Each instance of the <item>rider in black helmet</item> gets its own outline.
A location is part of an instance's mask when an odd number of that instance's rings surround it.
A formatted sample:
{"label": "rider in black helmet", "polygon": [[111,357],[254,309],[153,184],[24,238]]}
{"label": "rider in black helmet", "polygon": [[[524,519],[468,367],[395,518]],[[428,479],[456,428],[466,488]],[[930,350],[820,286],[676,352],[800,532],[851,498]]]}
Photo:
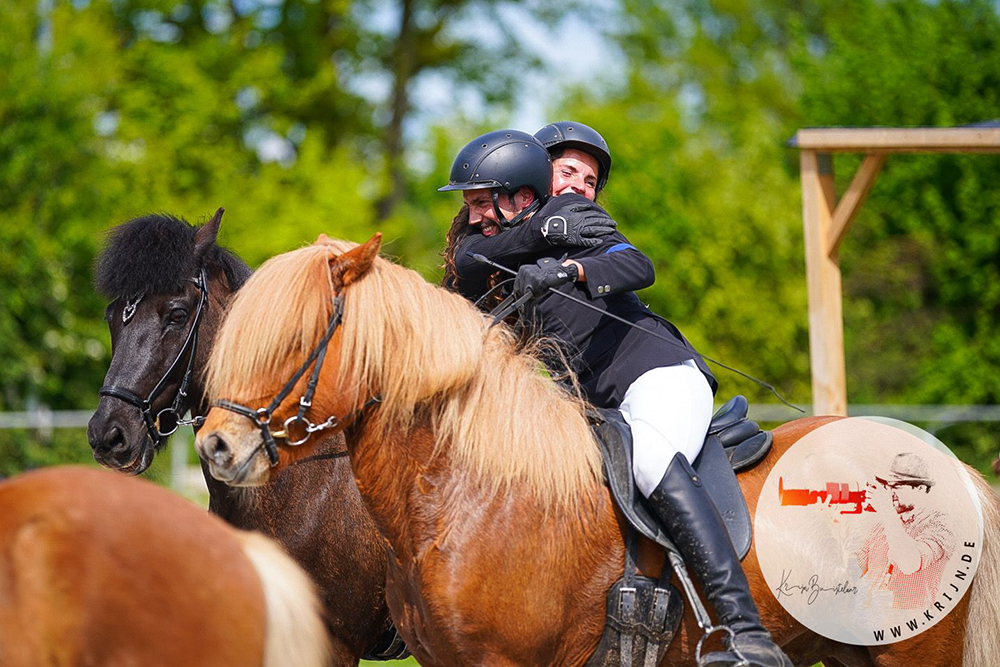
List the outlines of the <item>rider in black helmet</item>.
{"label": "rider in black helmet", "polygon": [[[448,185],[441,187],[438,191],[460,191],[489,190],[496,223],[505,228],[514,226],[539,209],[549,197],[551,184],[551,160],[546,149],[529,134],[515,130],[498,130],[481,136],[469,143],[461,150],[454,160]],[[525,187],[533,194],[533,202],[509,219],[501,207],[501,194],[509,200],[520,193]]]}
{"label": "rider in black helmet", "polygon": [[[553,188],[553,196],[575,191],[589,199],[596,199],[607,183],[612,161],[607,143],[597,131],[581,123],[570,121],[560,121],[545,126],[534,135],[548,150],[554,161]],[[597,162],[591,168],[596,174],[584,174],[577,164],[581,157],[579,153],[592,158]]]}
{"label": "rider in black helmet", "polygon": [[[502,263],[508,262],[515,266],[541,247],[549,248],[553,240],[569,234],[595,245],[601,243],[596,237],[613,232],[614,222],[604,214],[592,220],[588,215],[594,212],[577,207],[573,210],[560,210],[558,219],[542,231],[538,219],[531,217],[544,208],[553,210],[546,215],[546,220],[555,213],[549,197],[552,179],[552,161],[546,148],[530,134],[514,130],[500,130],[477,137],[461,150],[453,163],[449,183],[439,191],[462,191],[468,217],[466,225],[462,214],[454,220],[445,254],[446,284],[474,301],[491,288],[491,270],[480,264],[473,264],[465,254],[456,255],[458,245],[468,237],[489,238],[504,234],[493,244],[491,258]],[[542,236],[551,233],[548,243]],[[458,266],[464,267],[459,276]]]}
{"label": "rider in black helmet", "polygon": [[[490,139],[513,140],[509,130],[484,136],[462,150],[452,170],[452,183],[442,190],[463,190],[470,215],[466,226],[479,229],[460,238],[449,238],[459,292],[473,300],[484,292],[483,280],[491,270],[470,256],[475,253],[517,270],[514,292],[534,294],[521,316],[548,338],[562,342],[585,397],[598,407],[619,409],[633,432],[633,472],[636,484],[698,578],[721,624],[731,629],[725,651],[704,657],[702,666],[792,667],[790,662],[762,625],[741,565],[719,512],[691,466],[701,449],[710,422],[716,381],[700,356],[674,325],[649,310],[633,292],[655,282],[652,262],[615,229],[615,224],[592,199],[607,180],[611,157],[598,133],[574,123],[555,123],[540,132],[561,155],[577,150],[585,183],[560,196],[551,197],[541,207],[535,193],[547,186],[526,187],[526,174],[541,173],[543,160],[535,149],[514,152],[508,143],[498,147]],[[549,293],[551,288],[589,302],[598,312]],[[662,336],[656,339],[604,315],[612,314]],[[504,228],[504,220],[516,221],[515,226]],[[587,178],[592,179],[593,195],[588,191]],[[503,148],[504,159],[492,155]],[[569,134],[572,145],[561,145]]]}

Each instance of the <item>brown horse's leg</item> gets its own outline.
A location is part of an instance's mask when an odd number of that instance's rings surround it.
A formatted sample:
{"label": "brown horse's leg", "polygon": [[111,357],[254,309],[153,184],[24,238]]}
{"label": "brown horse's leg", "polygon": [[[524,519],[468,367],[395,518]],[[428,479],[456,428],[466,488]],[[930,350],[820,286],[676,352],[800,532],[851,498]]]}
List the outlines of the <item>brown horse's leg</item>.
{"label": "brown horse's leg", "polygon": [[331,636],[330,647],[330,660],[329,665],[332,667],[354,667],[358,665],[358,659],[354,651],[349,648],[344,642],[337,638]]}
{"label": "brown horse's leg", "polygon": [[797,667],[811,667],[821,662],[826,667],[874,667],[874,663],[869,655],[866,647],[848,645],[818,636],[810,631],[805,631],[800,635],[782,646],[788,656]]}

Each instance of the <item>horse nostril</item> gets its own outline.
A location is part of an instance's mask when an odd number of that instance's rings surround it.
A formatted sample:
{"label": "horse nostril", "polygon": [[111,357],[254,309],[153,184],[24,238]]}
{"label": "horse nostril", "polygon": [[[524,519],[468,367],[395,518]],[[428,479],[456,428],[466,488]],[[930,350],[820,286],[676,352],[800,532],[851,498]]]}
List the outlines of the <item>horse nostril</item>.
{"label": "horse nostril", "polygon": [[227,467],[232,461],[232,452],[225,440],[216,433],[212,433],[208,438],[205,445],[205,450],[210,459],[217,465],[221,467]]}
{"label": "horse nostril", "polygon": [[126,444],[124,439],[124,435],[119,427],[116,425],[110,428],[105,434],[102,442],[105,451],[112,452],[118,452],[125,448]]}

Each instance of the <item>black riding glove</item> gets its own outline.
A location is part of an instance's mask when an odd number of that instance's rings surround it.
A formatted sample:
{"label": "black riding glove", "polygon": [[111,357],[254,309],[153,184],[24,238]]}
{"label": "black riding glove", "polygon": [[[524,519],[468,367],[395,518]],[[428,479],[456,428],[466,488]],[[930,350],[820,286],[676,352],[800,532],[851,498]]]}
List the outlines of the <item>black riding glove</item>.
{"label": "black riding glove", "polygon": [[524,265],[519,268],[514,284],[514,292],[518,297],[530,292],[536,296],[541,296],[548,292],[548,288],[575,281],[579,276],[579,269],[574,265],[562,266],[562,262],[566,259],[565,255],[562,259],[544,258],[537,261],[535,265]]}
{"label": "black riding glove", "polygon": [[593,247],[603,243],[601,238],[615,231],[617,224],[602,208],[593,203],[574,203],[559,209],[558,214],[547,217],[542,222],[541,233],[551,245]]}

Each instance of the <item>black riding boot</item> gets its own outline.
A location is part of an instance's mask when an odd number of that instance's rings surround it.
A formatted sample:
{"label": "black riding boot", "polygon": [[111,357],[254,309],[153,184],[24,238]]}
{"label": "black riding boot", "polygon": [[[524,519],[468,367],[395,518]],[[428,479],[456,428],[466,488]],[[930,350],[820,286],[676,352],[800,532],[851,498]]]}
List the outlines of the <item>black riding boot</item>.
{"label": "black riding boot", "polygon": [[699,478],[682,455],[677,453],[657,487],[648,498],[649,505],[673,538],[685,561],[701,581],[703,589],[721,624],[729,627],[735,636],[731,641],[727,635],[724,641],[729,651],[703,656],[702,666],[744,665],[732,649],[737,648],[753,667],[792,667],[790,660],[773,641],[770,634],[761,624],[758,611],[750,594],[747,580],[722,518]]}

